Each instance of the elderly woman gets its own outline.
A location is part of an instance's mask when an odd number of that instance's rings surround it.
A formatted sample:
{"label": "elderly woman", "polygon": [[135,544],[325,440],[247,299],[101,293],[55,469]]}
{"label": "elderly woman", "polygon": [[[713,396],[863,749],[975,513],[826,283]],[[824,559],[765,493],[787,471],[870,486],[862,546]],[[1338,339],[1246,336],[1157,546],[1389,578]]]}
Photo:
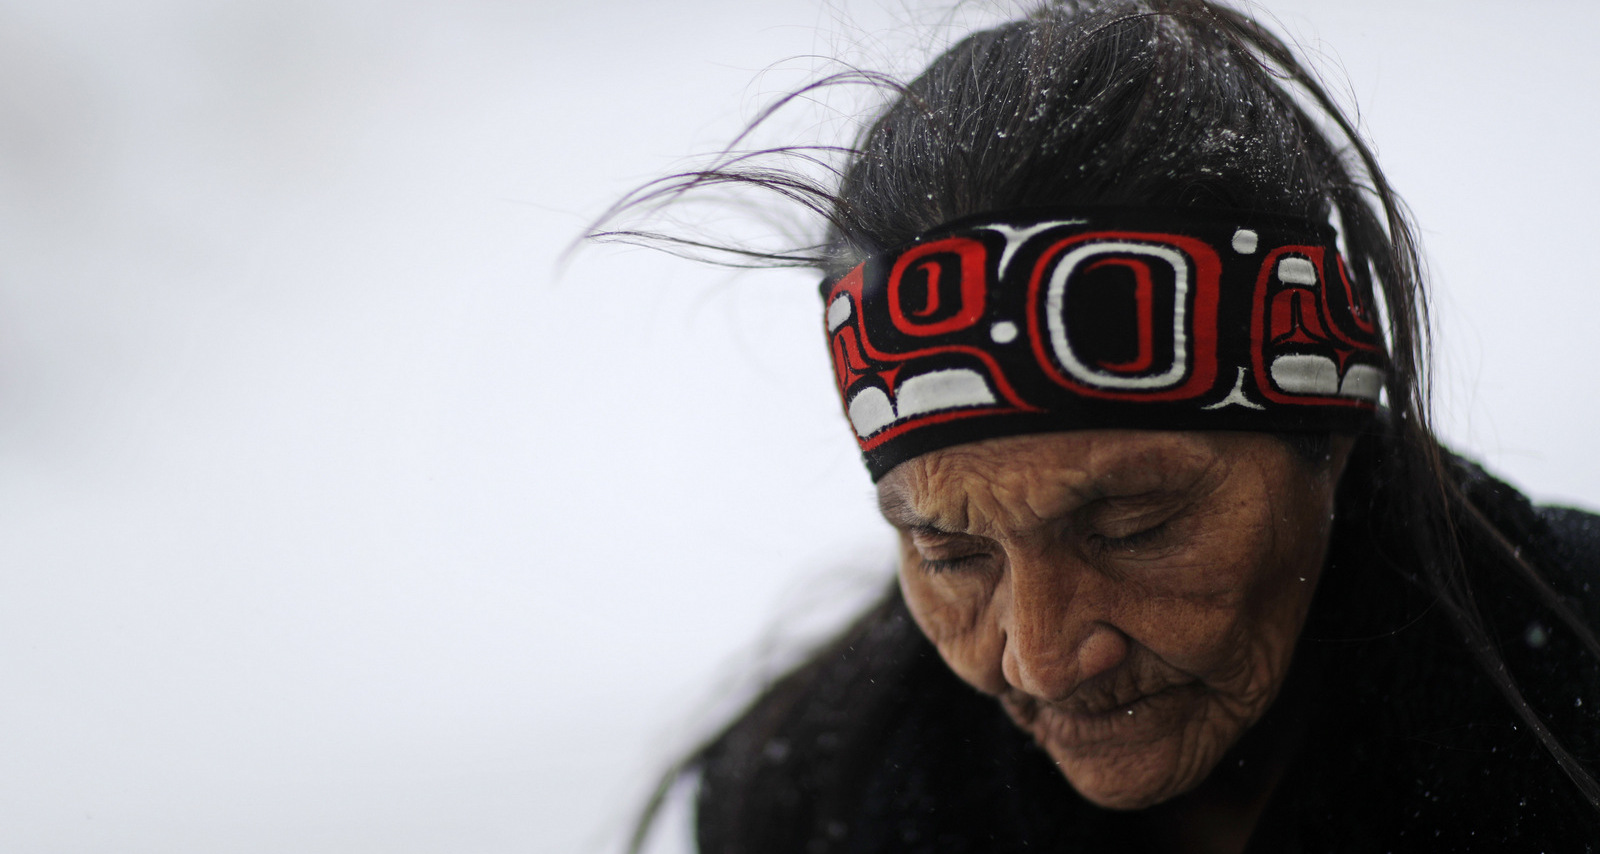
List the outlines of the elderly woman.
{"label": "elderly woman", "polygon": [[832,226],[822,253],[825,326],[845,413],[900,543],[899,585],[840,638],[770,688],[680,769],[699,776],[697,826],[701,852],[1580,851],[1599,849],[1600,671],[1600,521],[1575,511],[1543,509],[1440,447],[1428,428],[1421,373],[1426,303],[1410,229],[1368,148],[1285,45],[1246,16],[1196,0],[1109,0],[1058,5],[958,43],[908,86],[864,134],[835,188],[734,169],[688,175],[684,182],[757,181],[822,202]]}

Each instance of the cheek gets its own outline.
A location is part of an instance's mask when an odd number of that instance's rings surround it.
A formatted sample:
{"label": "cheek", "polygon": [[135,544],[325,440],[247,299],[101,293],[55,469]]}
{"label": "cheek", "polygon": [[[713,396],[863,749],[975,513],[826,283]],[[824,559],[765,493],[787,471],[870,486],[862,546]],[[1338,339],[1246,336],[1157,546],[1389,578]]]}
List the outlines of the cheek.
{"label": "cheek", "polygon": [[1254,623],[1263,637],[1292,651],[1307,614],[1324,566],[1331,523],[1326,510],[1316,510],[1301,517],[1298,523],[1282,526],[1273,542],[1268,568],[1258,580],[1249,609]]}
{"label": "cheek", "polygon": [[954,673],[977,689],[994,695],[1006,687],[1001,666],[1004,639],[993,614],[994,585],[984,578],[957,574],[934,576],[922,569],[914,551],[903,550],[899,578],[901,590],[913,619]]}
{"label": "cheek", "polygon": [[1274,693],[1278,682],[1286,672],[1322,571],[1328,533],[1325,513],[1272,506],[1270,516],[1277,524],[1257,529],[1258,535],[1239,547],[1248,557],[1237,572],[1238,596],[1232,607],[1231,643],[1236,652],[1239,679],[1248,683],[1252,692]]}
{"label": "cheek", "polygon": [[1124,629],[1161,659],[1224,691],[1254,694],[1271,688],[1286,669],[1319,575],[1325,531],[1284,529],[1263,524],[1272,515],[1233,515],[1227,520],[1215,520],[1181,565],[1161,567],[1155,574],[1163,581],[1146,585],[1143,595],[1130,600]]}

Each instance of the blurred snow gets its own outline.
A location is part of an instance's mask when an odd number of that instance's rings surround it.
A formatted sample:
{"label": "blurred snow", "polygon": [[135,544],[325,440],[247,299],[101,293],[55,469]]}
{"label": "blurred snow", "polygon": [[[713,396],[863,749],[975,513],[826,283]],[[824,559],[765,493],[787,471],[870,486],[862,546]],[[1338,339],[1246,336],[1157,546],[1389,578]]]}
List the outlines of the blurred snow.
{"label": "blurred snow", "polygon": [[[829,387],[811,276],[789,272],[734,275],[641,251],[585,249],[556,277],[555,260],[590,218],[628,189],[726,141],[773,96],[826,66],[802,54],[912,64],[900,45],[925,41],[946,10],[909,12],[898,3],[551,4],[497,0],[0,1],[0,768],[0,850],[80,852],[477,852],[614,850],[654,771],[726,713],[765,661],[838,621],[887,579],[888,542]],[[1591,4],[1410,3],[1300,1],[1269,6],[1354,94],[1387,169],[1421,221],[1440,294],[1440,418],[1450,438],[1541,498],[1600,503],[1600,457],[1587,447],[1600,408],[1584,354],[1600,304],[1588,264],[1600,179],[1593,164],[1600,62],[1587,43],[1600,18]],[[682,850],[679,827],[660,848]]]}

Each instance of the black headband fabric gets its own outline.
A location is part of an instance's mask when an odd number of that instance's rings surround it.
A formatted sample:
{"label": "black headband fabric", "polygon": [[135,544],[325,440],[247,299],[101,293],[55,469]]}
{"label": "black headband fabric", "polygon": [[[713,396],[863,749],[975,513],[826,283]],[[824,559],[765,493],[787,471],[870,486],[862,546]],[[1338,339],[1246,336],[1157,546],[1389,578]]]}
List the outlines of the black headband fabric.
{"label": "black headband fabric", "polygon": [[1250,212],[1136,208],[1068,208],[985,216],[944,226],[900,248],[874,256],[837,281],[824,284],[826,326],[836,378],[845,409],[874,482],[905,460],[945,447],[1002,436],[1094,428],[1217,429],[1277,432],[1359,430],[1374,416],[1387,373],[1387,360],[1369,280],[1346,269],[1332,228],[1324,224]]}

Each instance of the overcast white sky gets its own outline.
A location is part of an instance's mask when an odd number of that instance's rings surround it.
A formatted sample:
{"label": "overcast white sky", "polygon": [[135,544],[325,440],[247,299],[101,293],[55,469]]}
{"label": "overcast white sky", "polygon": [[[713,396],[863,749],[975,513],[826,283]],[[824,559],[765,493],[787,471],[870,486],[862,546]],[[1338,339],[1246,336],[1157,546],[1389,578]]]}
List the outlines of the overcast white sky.
{"label": "overcast white sky", "polygon": [[[887,541],[827,378],[812,278],[806,273],[727,274],[640,251],[586,249],[556,279],[554,259],[586,221],[627,189],[723,142],[774,95],[824,67],[806,53],[908,66],[906,46],[949,37],[933,27],[943,8],[892,2],[551,3],[504,0],[144,0],[0,0],[0,768],[0,850],[78,853],[608,851],[654,769],[713,723],[757,660],[752,645],[781,617],[800,635],[852,608],[886,576]],[[1592,263],[1599,194],[1599,4],[1302,1],[1266,4],[1354,94],[1383,161],[1421,223],[1439,294],[1441,423],[1450,439],[1541,499],[1600,505],[1600,458],[1589,446],[1600,406],[1588,359],[1600,306]]]}

